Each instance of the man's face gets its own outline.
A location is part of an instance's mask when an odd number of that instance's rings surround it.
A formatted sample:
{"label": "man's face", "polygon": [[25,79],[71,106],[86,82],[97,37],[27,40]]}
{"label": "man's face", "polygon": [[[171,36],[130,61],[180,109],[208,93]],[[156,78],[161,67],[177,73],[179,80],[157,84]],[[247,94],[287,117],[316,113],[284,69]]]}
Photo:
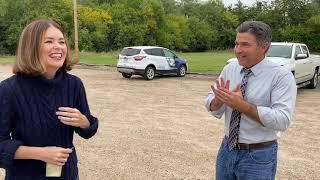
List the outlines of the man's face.
{"label": "man's face", "polygon": [[251,68],[253,66],[257,64],[264,59],[266,51],[269,47],[268,43],[265,43],[262,47],[258,46],[256,39],[256,37],[250,33],[237,33],[235,42],[235,46],[234,51],[240,65],[247,68]]}

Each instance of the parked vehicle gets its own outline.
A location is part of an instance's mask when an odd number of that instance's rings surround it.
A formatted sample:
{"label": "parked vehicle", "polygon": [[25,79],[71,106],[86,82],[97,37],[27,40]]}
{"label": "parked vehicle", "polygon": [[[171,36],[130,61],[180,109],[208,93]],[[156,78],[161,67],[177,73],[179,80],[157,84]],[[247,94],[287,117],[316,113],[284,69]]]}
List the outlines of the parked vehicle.
{"label": "parked vehicle", "polygon": [[[320,71],[319,69],[320,65],[320,55],[311,55],[307,46],[307,45],[299,43],[272,42],[266,56],[272,61],[288,69],[292,72],[295,77],[296,82],[298,87],[302,87],[306,86],[312,89],[316,88],[318,84],[318,78]],[[233,58],[229,60],[228,59],[227,63],[238,61],[237,58]]]}
{"label": "parked vehicle", "polygon": [[129,78],[133,75],[139,75],[143,76],[147,80],[152,80],[156,74],[161,74],[159,75],[173,73],[181,77],[185,76],[188,69],[187,60],[178,57],[175,53],[170,50],[166,48],[153,46],[134,46],[132,47],[125,47],[121,52],[118,59],[117,68],[124,78]]}

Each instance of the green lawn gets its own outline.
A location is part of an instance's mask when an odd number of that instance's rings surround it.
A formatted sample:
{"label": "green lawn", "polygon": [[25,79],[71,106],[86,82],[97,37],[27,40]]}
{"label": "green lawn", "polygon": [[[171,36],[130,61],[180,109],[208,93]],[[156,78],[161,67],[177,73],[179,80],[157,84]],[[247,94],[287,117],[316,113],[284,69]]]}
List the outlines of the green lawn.
{"label": "green lawn", "polygon": [[15,57],[13,56],[0,56],[0,64],[12,64],[13,62]]}
{"label": "green lawn", "polygon": [[106,65],[116,66],[119,52],[117,51],[112,51],[114,52],[102,53],[85,52],[81,52],[80,55],[80,62],[88,63],[89,64]]}
{"label": "green lawn", "polygon": [[223,68],[226,63],[227,60],[233,57],[234,57],[234,55],[232,51],[212,51],[212,52],[192,53],[185,53],[177,54],[180,56],[188,60],[189,70],[189,72],[220,72]]}
{"label": "green lawn", "polygon": [[[217,51],[197,53],[178,53],[178,57],[179,56],[188,60],[189,72],[220,72],[228,59],[229,59],[235,56],[231,50],[229,51]],[[81,52],[80,55],[80,62],[91,64],[116,66],[119,51],[112,51],[114,52],[103,53]],[[0,64],[4,64],[13,63],[14,59],[14,56],[0,56]]]}

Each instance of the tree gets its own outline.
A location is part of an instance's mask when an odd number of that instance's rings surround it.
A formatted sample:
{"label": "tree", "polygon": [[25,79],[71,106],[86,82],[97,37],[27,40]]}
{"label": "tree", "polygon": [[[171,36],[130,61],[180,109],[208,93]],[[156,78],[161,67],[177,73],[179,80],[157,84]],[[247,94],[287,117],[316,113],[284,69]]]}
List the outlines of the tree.
{"label": "tree", "polygon": [[164,41],[162,45],[170,49],[173,49],[181,51],[188,51],[189,47],[187,46],[187,42],[191,34],[192,34],[188,26],[186,17],[184,16],[168,15],[170,16],[166,16],[166,28],[164,36]]}
{"label": "tree", "polygon": [[72,2],[68,0],[50,1],[52,0],[32,0],[26,1],[22,0],[10,1],[6,1],[6,7],[5,14],[1,18],[1,23],[0,28],[1,32],[1,36],[4,37],[0,44],[1,49],[6,49],[4,53],[8,53],[13,54],[15,53],[20,33],[25,26],[32,21],[36,19],[43,18],[52,18],[60,22],[64,27],[69,37],[70,37],[72,30]]}
{"label": "tree", "polygon": [[296,25],[303,24],[308,18],[309,20],[310,15],[308,6],[309,2],[308,0],[275,0],[273,4],[272,2],[272,9],[273,9],[281,14],[282,18],[282,22],[283,20],[286,25]]}
{"label": "tree", "polygon": [[171,14],[177,14],[176,7],[176,1],[174,0],[161,0],[163,8],[164,8],[164,12],[166,15]]}
{"label": "tree", "polygon": [[110,25],[113,23],[110,15],[108,12],[98,9],[94,9],[90,7],[80,7],[79,10],[79,25],[80,29],[79,36],[79,40],[80,49],[84,50],[95,51],[99,52],[108,50],[107,43],[106,44],[108,34],[110,30]]}
{"label": "tree", "polygon": [[211,45],[212,39],[214,36],[213,32],[211,30],[210,26],[204,21],[203,21],[196,17],[193,17],[188,20],[188,26],[191,32],[190,36],[187,43],[190,51],[205,51],[209,49],[210,49]]}
{"label": "tree", "polygon": [[7,3],[5,0],[0,0],[0,16],[2,16],[6,13]]}
{"label": "tree", "polygon": [[223,14],[222,22],[223,24],[221,28],[219,28],[217,33],[218,35],[214,40],[212,44],[212,49],[228,49],[234,46],[235,36],[236,35],[235,30],[239,23],[238,17],[231,12],[229,11],[225,11]]}

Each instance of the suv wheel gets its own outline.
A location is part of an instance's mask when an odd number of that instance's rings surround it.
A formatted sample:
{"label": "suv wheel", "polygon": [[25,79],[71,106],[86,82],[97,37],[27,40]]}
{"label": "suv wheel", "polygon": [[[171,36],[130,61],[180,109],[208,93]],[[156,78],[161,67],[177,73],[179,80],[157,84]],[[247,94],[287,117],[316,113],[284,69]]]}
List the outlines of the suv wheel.
{"label": "suv wheel", "polygon": [[151,67],[153,66],[149,66],[145,69],[144,76],[143,74],[144,79],[148,80],[152,80],[154,78],[155,74],[155,68]]}
{"label": "suv wheel", "polygon": [[132,76],[132,74],[122,73],[122,76],[125,78],[131,78]]}
{"label": "suv wheel", "polygon": [[311,89],[315,89],[317,87],[318,81],[318,70],[315,70],[313,78],[310,80],[310,83],[307,87]]}
{"label": "suv wheel", "polygon": [[178,69],[177,75],[181,77],[185,76],[186,72],[186,67],[187,66],[183,65],[179,67],[181,68]]}

